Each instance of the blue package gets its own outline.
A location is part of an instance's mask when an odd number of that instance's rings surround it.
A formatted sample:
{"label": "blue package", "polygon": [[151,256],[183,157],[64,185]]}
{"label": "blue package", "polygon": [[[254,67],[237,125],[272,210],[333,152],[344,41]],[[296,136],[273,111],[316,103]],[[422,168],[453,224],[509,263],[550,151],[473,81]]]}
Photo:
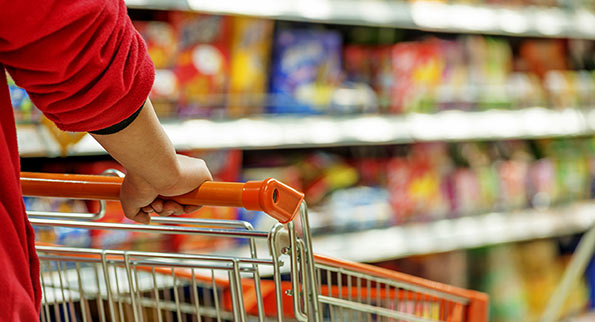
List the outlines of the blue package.
{"label": "blue package", "polygon": [[393,224],[394,217],[389,200],[389,192],[384,188],[360,186],[338,190],[333,192],[328,199],[326,211],[330,220],[331,229],[342,230],[362,230],[383,227]]}
{"label": "blue package", "polygon": [[310,114],[320,114],[325,112],[329,106],[332,99],[332,95],[340,77],[341,71],[341,36],[338,32],[318,30],[281,30],[276,34],[273,53],[273,62],[271,73],[270,91],[272,95],[272,99],[267,111],[271,113]]}
{"label": "blue package", "polygon": [[15,85],[9,85],[9,91],[11,99],[11,103],[14,108],[24,109],[28,109],[32,108],[32,104],[26,91],[23,89]]}
{"label": "blue package", "polygon": [[585,271],[585,277],[587,284],[587,288],[589,291],[589,298],[588,307],[591,312],[595,307],[595,257],[592,257]]}
{"label": "blue package", "polygon": [[34,106],[27,92],[22,88],[16,85],[12,79],[8,76],[7,81],[8,79],[9,94],[11,101],[11,105],[13,106],[15,114],[15,121],[18,122],[25,122],[25,123],[38,121],[40,117],[40,113]]}

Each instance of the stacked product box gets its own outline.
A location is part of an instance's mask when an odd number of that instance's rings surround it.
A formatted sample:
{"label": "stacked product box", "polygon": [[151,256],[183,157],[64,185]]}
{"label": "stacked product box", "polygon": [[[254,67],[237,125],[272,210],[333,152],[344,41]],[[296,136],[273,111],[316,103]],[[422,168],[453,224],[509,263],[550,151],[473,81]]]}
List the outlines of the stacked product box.
{"label": "stacked product box", "polygon": [[272,102],[268,109],[269,113],[315,114],[328,113],[333,100],[334,91],[338,83],[341,72],[341,35],[335,31],[300,29],[286,29],[276,32],[274,44],[270,85],[270,92],[272,96]]}
{"label": "stacked product box", "polygon": [[159,21],[136,21],[135,25],[145,40],[151,57],[155,63],[156,71],[156,78],[151,96],[159,116],[166,118],[210,117],[208,118],[239,117],[249,114],[260,114],[266,102],[267,74],[273,25],[272,21],[254,18],[217,16],[184,12],[169,12]]}

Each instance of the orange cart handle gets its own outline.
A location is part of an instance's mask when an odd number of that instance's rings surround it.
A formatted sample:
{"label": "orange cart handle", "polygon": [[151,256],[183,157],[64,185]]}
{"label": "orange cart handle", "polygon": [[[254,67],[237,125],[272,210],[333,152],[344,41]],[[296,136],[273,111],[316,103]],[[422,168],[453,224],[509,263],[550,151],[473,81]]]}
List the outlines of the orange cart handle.
{"label": "orange cart handle", "polygon": [[[249,181],[245,183],[229,182],[215,182],[211,181],[205,182],[196,189],[188,193],[178,196],[160,198],[174,200],[185,205],[196,205],[240,207],[250,210],[256,210],[263,211],[280,222],[287,223],[293,220],[304,198],[303,194],[275,179],[271,178],[261,181]],[[51,197],[97,200],[119,200],[120,189],[123,179],[115,176],[84,175],[21,172],[21,184],[23,195],[28,196]]]}

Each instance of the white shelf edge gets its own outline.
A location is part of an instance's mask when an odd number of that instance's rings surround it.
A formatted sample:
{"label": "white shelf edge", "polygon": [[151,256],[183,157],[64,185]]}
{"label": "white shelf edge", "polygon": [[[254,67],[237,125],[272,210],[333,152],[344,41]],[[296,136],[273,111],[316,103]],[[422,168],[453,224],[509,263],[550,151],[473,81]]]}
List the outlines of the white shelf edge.
{"label": "white shelf edge", "polygon": [[[595,134],[595,110],[581,110],[577,109],[553,110],[537,107],[519,110],[491,110],[480,112],[446,111],[433,114],[389,115],[323,116],[267,116],[221,121],[200,119],[170,122],[164,122],[164,127],[178,150],[203,149],[241,149],[248,150],[259,149],[304,148],[338,146],[397,144],[434,141],[496,140],[511,139],[531,139],[547,137],[569,137]],[[31,126],[18,127],[21,156],[59,156],[59,149],[57,144],[51,142],[43,128],[39,125],[37,136]],[[80,142],[70,147],[68,156],[97,155],[106,154],[105,150],[89,136],[85,136]]]}
{"label": "white shelf edge", "polygon": [[405,1],[353,0],[254,0],[250,1],[238,0],[217,1],[207,0],[125,0],[129,8],[140,8],[174,10],[190,10],[213,14],[244,15],[283,20],[359,25],[378,26],[446,32],[479,33],[518,36],[547,37],[559,37],[595,39],[595,13],[585,10],[571,10],[559,8],[531,7],[520,8],[482,5],[449,4],[434,2],[419,2],[409,3]]}
{"label": "white shelf edge", "polygon": [[315,252],[321,254],[359,262],[375,262],[412,256],[474,248],[498,244],[562,236],[585,231],[595,223],[595,202],[587,201],[545,210],[525,210],[506,213],[491,213],[483,215],[441,220],[429,223],[421,223],[333,235],[313,237],[313,247]]}
{"label": "white shelf edge", "polygon": [[[529,209],[509,212],[492,213],[451,219],[445,219],[432,222],[412,224],[354,232],[330,234],[314,236],[312,240],[313,251],[317,254],[358,262],[378,262],[414,256],[469,249],[500,244],[565,236],[586,231],[595,223],[595,201],[581,201],[569,205],[556,207],[546,210]],[[221,255],[250,257],[249,247],[245,246],[219,250],[214,252]],[[265,266],[260,272],[265,275],[269,275],[273,272]],[[261,241],[257,243],[259,249],[266,250],[265,242]]]}

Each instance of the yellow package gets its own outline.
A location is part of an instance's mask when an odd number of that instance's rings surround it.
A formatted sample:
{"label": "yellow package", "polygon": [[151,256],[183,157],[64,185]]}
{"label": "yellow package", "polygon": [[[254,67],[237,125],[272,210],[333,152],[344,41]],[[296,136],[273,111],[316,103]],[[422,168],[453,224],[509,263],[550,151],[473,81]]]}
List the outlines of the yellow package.
{"label": "yellow package", "polygon": [[231,24],[232,34],[231,57],[231,80],[228,101],[228,115],[231,117],[240,117],[253,114],[261,114],[266,101],[267,83],[267,68],[270,57],[273,21],[247,17],[233,17]]}

